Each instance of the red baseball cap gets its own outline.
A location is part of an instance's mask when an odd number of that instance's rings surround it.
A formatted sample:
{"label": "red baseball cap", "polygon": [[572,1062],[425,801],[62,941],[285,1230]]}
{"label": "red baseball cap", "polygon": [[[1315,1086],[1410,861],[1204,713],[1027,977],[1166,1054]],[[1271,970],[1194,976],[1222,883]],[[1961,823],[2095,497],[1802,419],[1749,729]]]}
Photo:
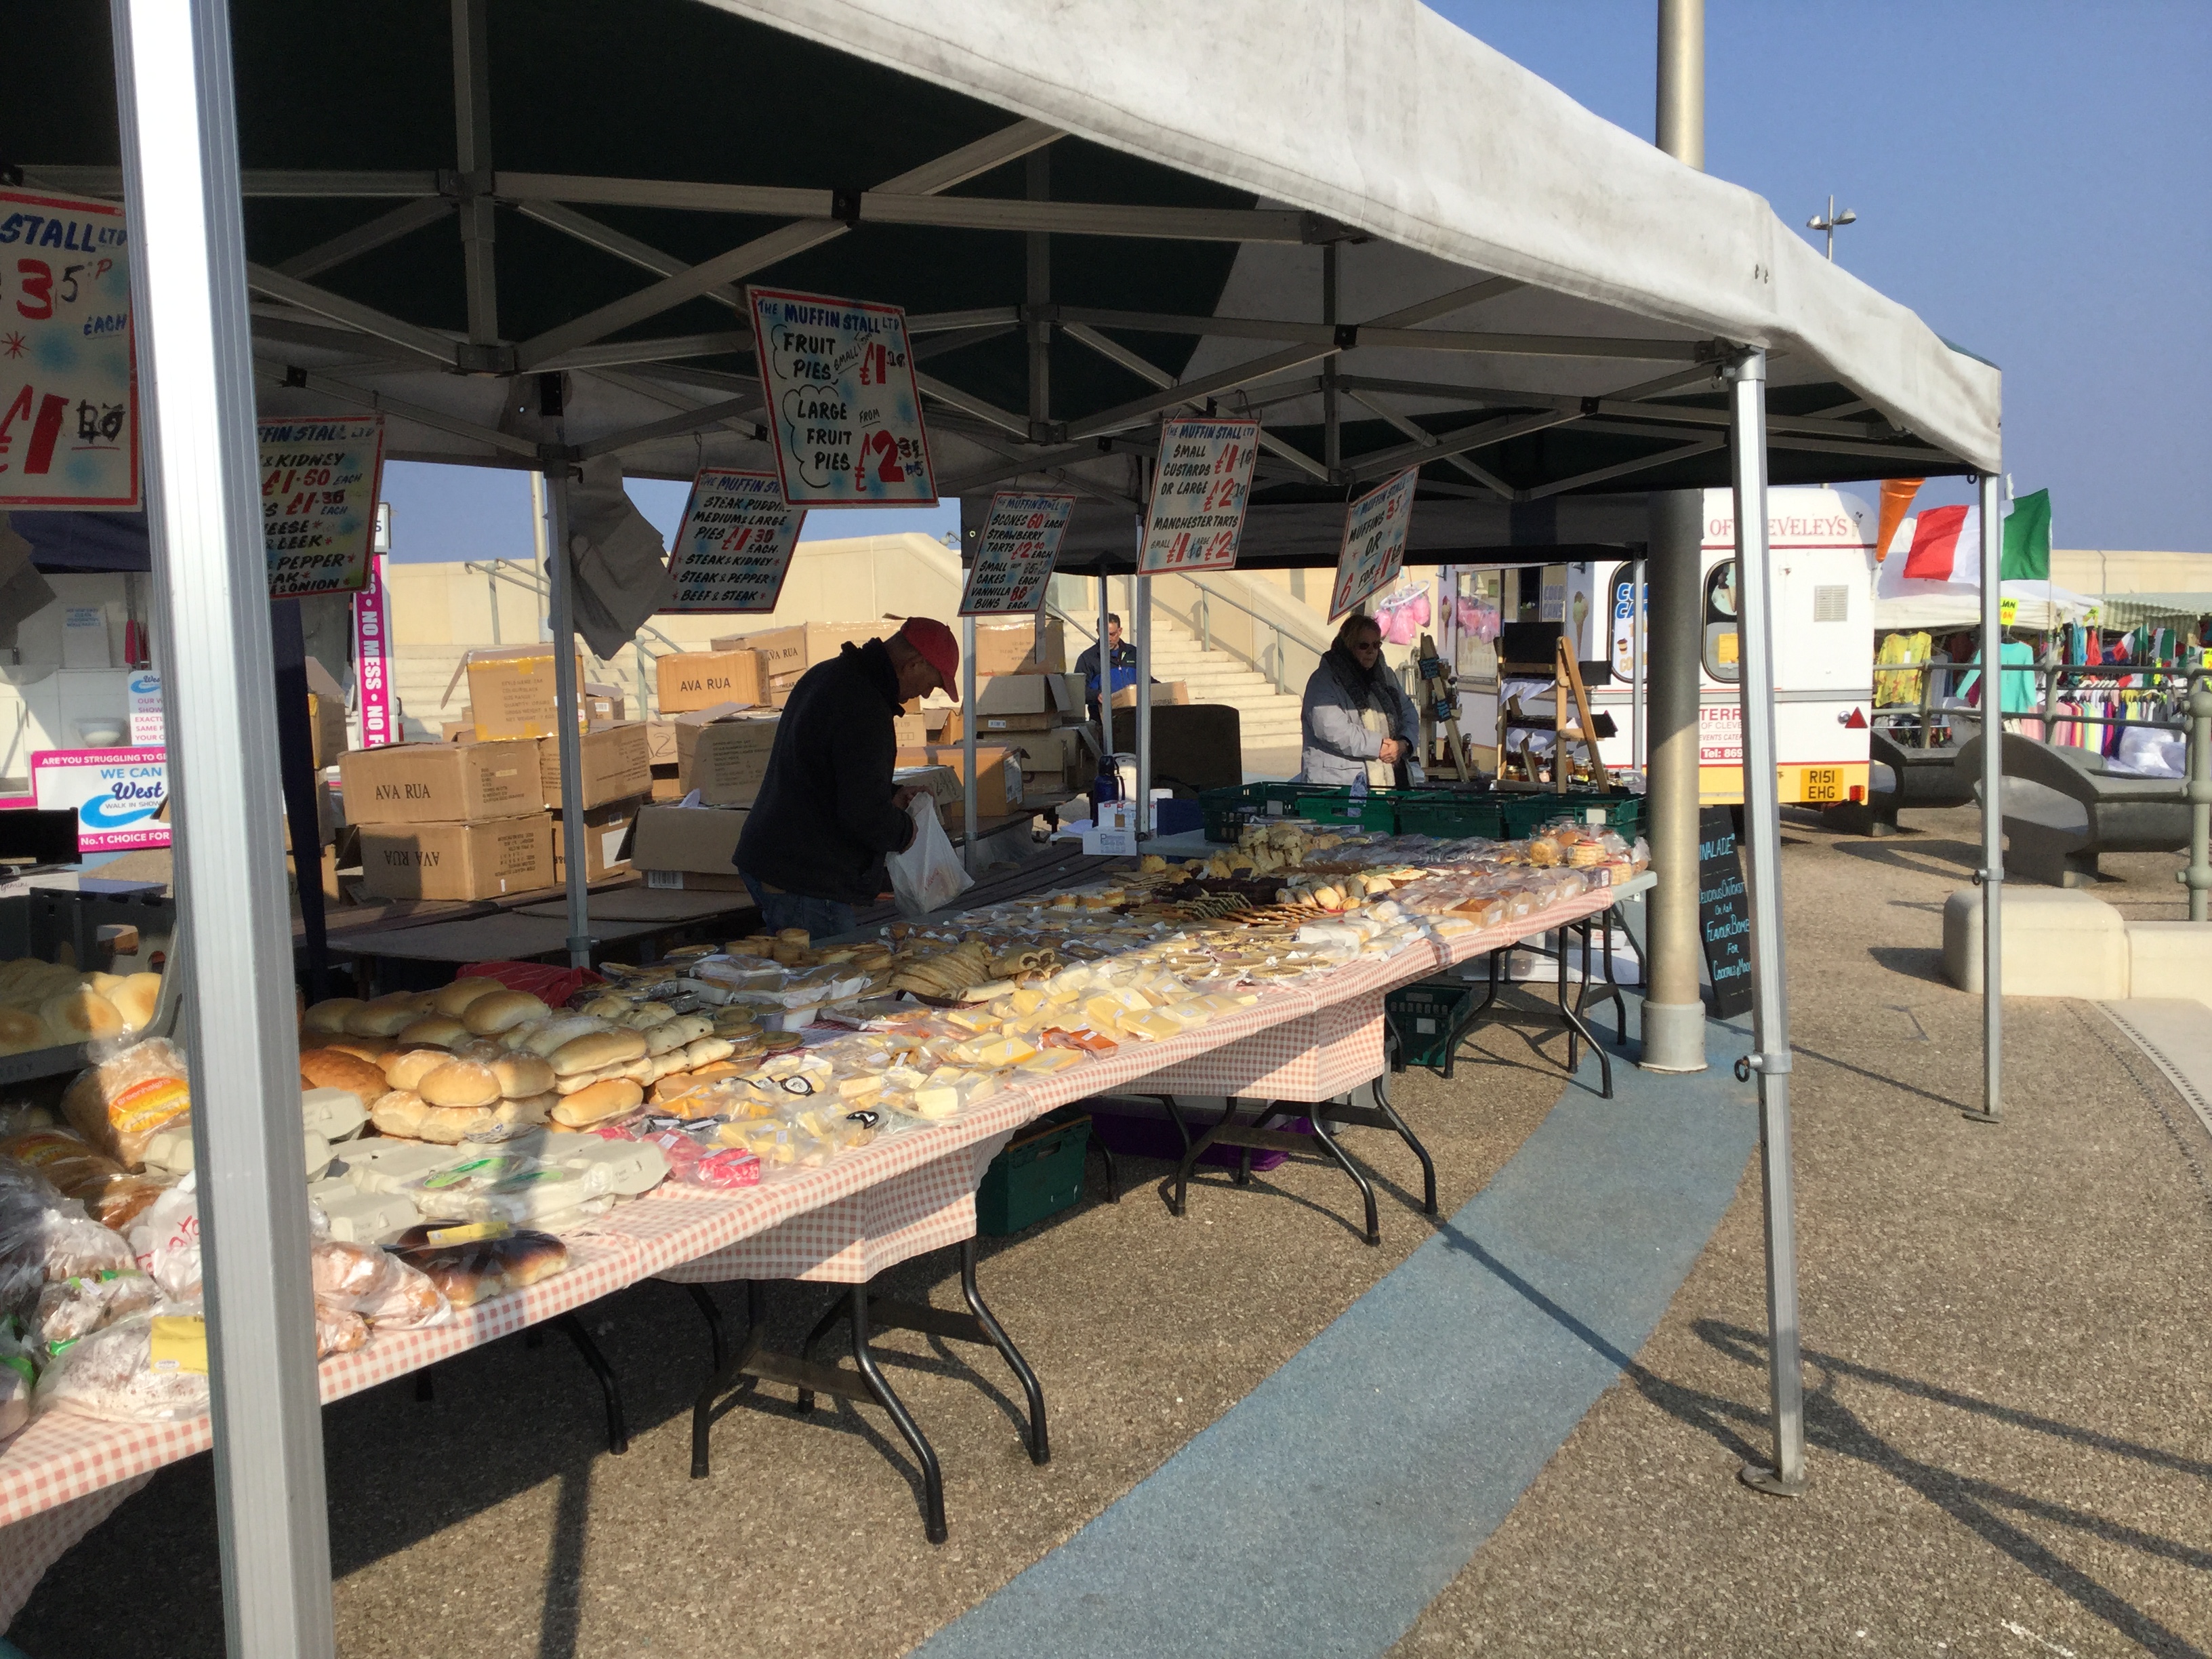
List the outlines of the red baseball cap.
{"label": "red baseball cap", "polygon": [[943,623],[932,618],[916,617],[907,619],[897,634],[938,672],[946,693],[957,703],[959,697],[959,646],[951,629]]}

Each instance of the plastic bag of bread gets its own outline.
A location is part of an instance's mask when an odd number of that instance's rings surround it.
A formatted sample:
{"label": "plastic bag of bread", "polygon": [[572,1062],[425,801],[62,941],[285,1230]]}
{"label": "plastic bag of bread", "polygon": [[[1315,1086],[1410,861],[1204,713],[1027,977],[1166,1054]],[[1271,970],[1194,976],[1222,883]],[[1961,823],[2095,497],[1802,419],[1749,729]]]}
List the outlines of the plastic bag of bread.
{"label": "plastic bag of bread", "polygon": [[158,1131],[185,1119],[191,1105],[187,1070],[181,1055],[167,1041],[157,1038],[135,1042],[78,1075],[62,1097],[62,1109],[66,1120],[94,1146],[133,1172],[143,1168],[145,1144]]}
{"label": "plastic bag of bread", "polygon": [[33,1354],[12,1319],[0,1322],[0,1441],[13,1436],[27,1425],[33,1413],[37,1370]]}
{"label": "plastic bag of bread", "polygon": [[315,1309],[318,1359],[326,1358],[338,1353],[354,1352],[366,1346],[370,1334],[368,1323],[359,1314],[318,1301]]}
{"label": "plastic bag of bread", "polygon": [[189,1173],[154,1202],[130,1232],[131,1246],[139,1267],[154,1279],[164,1295],[174,1302],[198,1299],[203,1291],[199,1224],[197,1210],[196,1172]]}
{"label": "plastic bag of bread", "polygon": [[33,1171],[13,1159],[0,1158],[0,1313],[28,1313],[46,1282],[136,1267],[131,1249],[119,1236],[88,1217],[80,1204],[63,1197]]}
{"label": "plastic bag of bread", "polygon": [[135,1269],[113,1269],[47,1283],[41,1291],[29,1322],[32,1335],[50,1353],[131,1315],[149,1310],[163,1299],[159,1288],[149,1276]]}
{"label": "plastic bag of bread", "polygon": [[97,1331],[58,1352],[40,1376],[33,1401],[40,1411],[58,1407],[103,1418],[139,1421],[177,1421],[205,1413],[210,1403],[204,1317],[199,1303],[164,1303]]}
{"label": "plastic bag of bread", "polygon": [[399,1259],[424,1273],[454,1307],[465,1307],[526,1286],[564,1270],[568,1262],[566,1245],[551,1234],[526,1231],[447,1242],[453,1232],[474,1231],[433,1223],[408,1229],[392,1249]]}
{"label": "plastic bag of bread", "polygon": [[324,1238],[313,1244],[312,1261],[314,1291],[319,1311],[328,1307],[355,1314],[381,1328],[416,1328],[443,1323],[451,1316],[447,1300],[424,1275],[396,1257],[373,1246]]}
{"label": "plastic bag of bread", "polygon": [[60,1128],[45,1128],[17,1134],[0,1142],[0,1153],[38,1170],[63,1196],[80,1201],[94,1220],[124,1233],[168,1186],[165,1179],[128,1174],[118,1162],[100,1153],[81,1136]]}

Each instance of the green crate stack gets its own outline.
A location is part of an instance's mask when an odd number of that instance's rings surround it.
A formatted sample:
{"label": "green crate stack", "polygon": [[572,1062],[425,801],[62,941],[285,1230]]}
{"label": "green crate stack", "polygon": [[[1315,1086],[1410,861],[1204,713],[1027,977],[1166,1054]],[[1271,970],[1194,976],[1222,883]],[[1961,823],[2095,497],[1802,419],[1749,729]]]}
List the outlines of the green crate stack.
{"label": "green crate stack", "polygon": [[1397,800],[1401,792],[1374,789],[1356,796],[1349,786],[1302,785],[1287,809],[1291,814],[1334,829],[1354,828],[1395,834],[1397,828]]}
{"label": "green crate stack", "polygon": [[1076,1205],[1082,1198],[1091,1118],[1078,1107],[1066,1107],[1042,1116],[1018,1133],[990,1164],[976,1191],[975,1206],[979,1232],[993,1237],[1010,1236]]}
{"label": "green crate stack", "polygon": [[1397,798],[1396,827],[1398,834],[1429,836],[1443,841],[1476,836],[1498,840],[1504,836],[1504,814],[1498,796],[1445,791],[1409,791]]}
{"label": "green crate stack", "polygon": [[1199,796],[1205,838],[1210,842],[1235,844],[1240,829],[1248,823],[1291,815],[1293,799],[1305,787],[1279,782],[1263,782],[1203,791]]}
{"label": "green crate stack", "polygon": [[1645,798],[1627,791],[1604,792],[1581,790],[1561,794],[1553,791],[1500,795],[1506,839],[1525,839],[1546,824],[1561,817],[1589,823],[1591,811],[1599,812],[1606,826],[1632,840],[1639,830]]}
{"label": "green crate stack", "polygon": [[1418,1066],[1441,1071],[1449,1059],[1451,1034],[1471,1007],[1476,988],[1457,978],[1418,982],[1385,994],[1386,1021],[1397,1040],[1399,1066]]}

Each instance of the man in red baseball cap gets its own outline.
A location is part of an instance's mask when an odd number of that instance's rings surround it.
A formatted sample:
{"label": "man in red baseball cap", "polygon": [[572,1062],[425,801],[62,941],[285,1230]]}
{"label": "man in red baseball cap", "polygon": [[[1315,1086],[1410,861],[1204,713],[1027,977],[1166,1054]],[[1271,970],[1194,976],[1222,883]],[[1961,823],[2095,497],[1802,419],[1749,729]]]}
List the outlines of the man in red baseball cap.
{"label": "man in red baseball cap", "polygon": [[893,720],[909,702],[941,689],[957,700],[959,650],[951,629],[936,619],[914,617],[890,636],[843,646],[838,656],[810,668],[793,686],[780,720],[760,789],[743,829],[734,860],[769,929],[800,927],[818,939],[851,931],[855,908],[872,904],[886,886],[885,856],[909,847],[917,826],[908,807],[921,790],[892,786],[897,746]]}

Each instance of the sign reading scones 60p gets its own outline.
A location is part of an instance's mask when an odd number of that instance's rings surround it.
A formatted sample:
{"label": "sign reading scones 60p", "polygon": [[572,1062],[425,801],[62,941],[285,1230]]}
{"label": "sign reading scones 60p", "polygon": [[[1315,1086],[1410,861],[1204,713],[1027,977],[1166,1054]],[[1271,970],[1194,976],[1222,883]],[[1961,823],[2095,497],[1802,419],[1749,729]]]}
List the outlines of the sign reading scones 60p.
{"label": "sign reading scones 60p", "polygon": [[784,501],[793,506],[905,506],[933,504],[937,497],[902,309],[897,307],[752,287],[749,291],[761,375],[771,404],[770,427]]}

